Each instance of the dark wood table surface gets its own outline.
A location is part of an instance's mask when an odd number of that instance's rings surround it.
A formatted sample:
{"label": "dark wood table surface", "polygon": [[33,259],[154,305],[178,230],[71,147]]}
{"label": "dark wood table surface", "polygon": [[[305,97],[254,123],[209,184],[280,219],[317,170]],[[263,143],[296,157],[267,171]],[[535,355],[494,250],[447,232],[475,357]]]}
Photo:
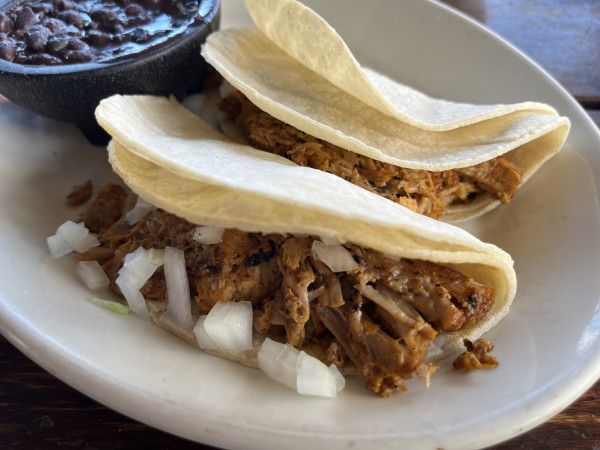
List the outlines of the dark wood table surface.
{"label": "dark wood table surface", "polygon": [[[189,442],[139,423],[109,409],[84,396],[43,370],[13,347],[7,340],[0,336],[0,448],[45,449],[59,448],[88,449],[118,448],[205,449],[210,447]],[[547,69],[586,109],[596,124],[600,126],[600,0],[447,0],[456,8],[461,9],[503,36]],[[522,435],[492,447],[499,450],[548,448],[555,449],[600,449],[600,380],[571,406],[542,425]]]}

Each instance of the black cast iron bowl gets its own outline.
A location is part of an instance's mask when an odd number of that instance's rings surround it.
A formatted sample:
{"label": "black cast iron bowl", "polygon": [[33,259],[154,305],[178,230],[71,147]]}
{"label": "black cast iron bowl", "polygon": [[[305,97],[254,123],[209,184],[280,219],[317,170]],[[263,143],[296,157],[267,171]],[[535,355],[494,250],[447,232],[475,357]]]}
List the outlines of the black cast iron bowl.
{"label": "black cast iron bowl", "polygon": [[[37,114],[59,120],[74,123],[94,145],[104,145],[108,140],[108,136],[98,125],[94,117],[94,110],[101,100],[114,94],[145,94],[163,96],[172,95],[181,98],[196,85],[205,73],[207,65],[200,54],[201,45],[209,34],[218,29],[220,22],[220,0],[203,0],[200,12],[203,19],[162,45],[150,48],[128,58],[110,61],[44,66],[21,65],[0,59],[0,94],[16,104]],[[6,10],[16,0],[0,0],[0,11]]]}

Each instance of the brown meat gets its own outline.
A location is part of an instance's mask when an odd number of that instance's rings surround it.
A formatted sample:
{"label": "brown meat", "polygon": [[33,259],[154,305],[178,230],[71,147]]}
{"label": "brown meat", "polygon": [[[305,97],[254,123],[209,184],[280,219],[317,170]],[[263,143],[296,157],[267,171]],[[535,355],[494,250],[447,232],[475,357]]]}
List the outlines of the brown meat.
{"label": "brown meat", "polygon": [[83,223],[92,233],[99,233],[110,226],[120,218],[123,213],[123,209],[127,195],[122,186],[111,183],[101,188],[100,188],[92,203],[87,210],[82,216]]}
{"label": "brown meat", "polygon": [[193,256],[189,257],[191,267],[197,268],[198,273],[193,275],[197,293],[195,297],[197,303],[202,310],[208,311],[218,301],[238,301],[247,300],[254,304],[273,293],[281,284],[281,274],[278,269],[276,255],[277,243],[267,236],[230,229],[223,232],[223,242],[212,245],[201,245],[202,249]]}
{"label": "brown meat", "polygon": [[93,185],[90,179],[82,185],[75,186],[71,192],[67,196],[67,202],[68,206],[73,207],[79,206],[83,204],[89,200],[92,194],[93,190]]}
{"label": "brown meat", "polygon": [[279,271],[283,274],[282,295],[277,306],[280,314],[284,317],[284,321],[287,337],[287,341],[290,345],[299,346],[305,338],[305,325],[309,318],[310,314],[309,294],[308,289],[315,279],[313,269],[307,260],[311,253],[312,239],[308,238],[298,239],[300,238],[291,237],[281,244],[281,252],[278,258]]}
{"label": "brown meat", "polygon": [[480,195],[489,194],[506,203],[510,200],[521,182],[522,170],[504,158],[500,157],[471,167],[437,172],[402,168],[345,150],[339,147],[313,137],[293,127],[282,122],[257,108],[241,92],[234,92],[223,100],[221,107],[235,123],[240,126],[254,147],[288,158],[297,164],[329,172],[363,188],[396,202],[419,213],[437,218],[444,213],[448,205],[473,202]]}
{"label": "brown meat", "polygon": [[463,341],[467,350],[457,357],[453,363],[453,368],[457,370],[464,368],[468,373],[474,370],[494,368],[498,366],[499,364],[497,359],[489,354],[493,349],[493,346],[489,340],[481,338],[475,341],[474,343],[467,339]]}
{"label": "brown meat", "polygon": [[483,318],[494,304],[495,290],[481,284],[453,269],[426,261],[403,259],[398,261],[384,256],[380,253],[351,246],[356,258],[360,259],[363,269],[355,276],[358,283],[363,286],[369,283],[377,282],[397,292],[402,300],[409,303],[429,322],[444,331],[456,331],[462,328],[469,328]]}
{"label": "brown meat", "polygon": [[[326,362],[341,366],[350,360],[362,375],[368,388],[383,397],[405,387],[402,381],[415,376],[428,382],[436,367],[422,361],[428,346],[440,330],[453,331],[472,326],[486,315],[494,301],[494,290],[478,283],[453,269],[424,261],[389,258],[378,252],[349,244],[345,245],[358,263],[358,268],[346,273],[335,273],[312,254],[313,238],[243,232],[235,229],[225,229],[220,243],[202,244],[192,238],[197,225],[159,209],[151,211],[132,226],[124,216],[116,217],[115,209],[126,197],[124,190],[108,186],[88,209],[90,217],[105,209],[113,212],[109,219],[99,221],[101,246],[75,256],[81,260],[98,260],[109,277],[111,289],[120,294],[116,281],[125,256],[138,248],[157,249],[172,246],[183,249],[191,294],[202,312],[208,312],[217,302],[247,300],[253,304],[253,326],[257,332],[319,355]],[[166,299],[166,284],[163,271],[160,267],[140,290],[146,299]],[[478,360],[483,364],[489,363],[483,355]]]}

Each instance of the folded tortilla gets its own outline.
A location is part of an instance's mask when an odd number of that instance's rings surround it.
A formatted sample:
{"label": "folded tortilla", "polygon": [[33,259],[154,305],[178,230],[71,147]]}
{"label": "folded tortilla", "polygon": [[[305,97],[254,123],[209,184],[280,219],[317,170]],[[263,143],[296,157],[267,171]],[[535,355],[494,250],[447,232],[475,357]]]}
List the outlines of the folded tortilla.
{"label": "folded tortilla", "polygon": [[[426,355],[428,360],[436,360],[453,353],[463,346],[463,338],[476,339],[500,321],[507,313],[516,290],[516,280],[511,256],[493,245],[484,243],[460,228],[420,215],[325,172],[295,165],[287,159],[232,142],[175,101],[157,97],[137,96],[114,96],[101,102],[96,112],[98,122],[113,138],[109,148],[109,160],[114,170],[132,190],[151,203],[193,223],[239,229],[250,232],[314,235],[375,250],[393,258],[401,257],[435,262],[459,271],[481,283],[494,288],[497,296],[494,305],[482,321],[470,328],[450,333],[439,333],[429,346]],[[164,305],[149,302],[153,317],[159,325],[170,329],[195,344],[191,329],[181,330],[160,319]],[[238,355],[218,354],[251,365],[256,365],[256,352],[261,341],[257,338],[257,349]]]}
{"label": "folded tortilla", "polygon": [[[472,166],[502,155],[523,170],[522,183],[526,181],[541,165],[561,148],[567,136],[570,125],[568,118],[560,116],[551,106],[536,102],[525,102],[516,104],[480,105],[453,102],[429,97],[423,93],[394,81],[374,71],[360,66],[342,39],[321,17],[295,0],[245,0],[246,7],[258,28],[228,29],[211,34],[202,49],[202,56],[229,82],[259,108],[274,117],[312,136],[356,153],[404,168],[437,171]],[[483,195],[471,204],[452,204],[439,219],[450,222],[469,219],[490,210],[500,203],[492,195]]]}

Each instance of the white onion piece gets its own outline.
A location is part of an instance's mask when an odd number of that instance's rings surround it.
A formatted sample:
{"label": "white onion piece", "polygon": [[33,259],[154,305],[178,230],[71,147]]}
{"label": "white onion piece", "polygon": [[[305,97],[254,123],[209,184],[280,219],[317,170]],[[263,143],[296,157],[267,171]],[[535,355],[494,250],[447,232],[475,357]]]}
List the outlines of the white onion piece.
{"label": "white onion piece", "polygon": [[67,254],[72,252],[73,250],[70,244],[61,237],[56,235],[52,235],[47,238],[47,244],[52,257],[57,258],[61,257]]}
{"label": "white onion piece", "polygon": [[252,306],[250,302],[246,301],[239,302],[217,302],[210,311],[205,320],[204,325],[206,331],[209,336],[214,342],[218,348],[226,352],[235,353],[245,350],[249,350],[253,348],[252,337]]}
{"label": "white onion piece", "polygon": [[108,288],[110,281],[108,277],[96,259],[92,261],[82,261],[78,262],[76,269],[77,274],[87,287],[89,289],[93,291]]}
{"label": "white onion piece", "polygon": [[297,375],[297,391],[299,394],[306,395],[319,396],[333,398],[337,396],[337,393],[335,379],[328,373],[321,373],[322,376],[311,375],[305,374]]}
{"label": "white onion piece", "polygon": [[56,258],[64,255],[73,251],[80,252],[84,252],[92,248],[101,245],[95,234],[89,232],[83,223],[76,223],[71,221],[67,221],[59,226],[55,234],[47,239],[47,243],[52,256]]}
{"label": "white onion piece", "polygon": [[271,378],[293,389],[297,388],[296,380],[297,376],[295,370],[297,360],[299,353],[297,349],[287,344],[282,344],[266,337],[258,353],[258,362],[259,368]]}
{"label": "white onion piece", "polygon": [[342,242],[338,239],[332,237],[326,236],[319,236],[319,239],[320,237],[322,243],[328,245],[340,245],[341,243]]}
{"label": "white onion piece", "polygon": [[125,255],[123,267],[119,271],[119,275],[116,282],[133,312],[145,318],[149,318],[146,302],[140,290],[160,265],[153,261],[151,256],[151,252],[139,246],[134,252]]}
{"label": "white onion piece", "polygon": [[341,245],[329,245],[319,241],[314,241],[312,247],[312,252],[315,258],[322,261],[325,264],[334,272],[345,272],[357,269],[359,267],[358,263],[354,260],[352,254],[345,248]]}
{"label": "white onion piece", "polygon": [[149,319],[149,312],[144,298],[139,289],[135,289],[130,285],[123,281],[122,276],[116,279],[116,283],[119,287],[129,306],[134,313],[144,318]]}
{"label": "white onion piece", "polygon": [[328,367],[329,372],[330,372],[334,379],[336,383],[336,388],[337,392],[338,392],[342,391],[345,387],[345,378],[339,370],[334,364],[330,364]]}
{"label": "white onion piece", "polygon": [[330,397],[336,397],[337,393],[337,382],[327,365],[326,365],[316,358],[309,355],[305,351],[300,351],[295,370],[297,374],[297,390],[300,394]]}
{"label": "white onion piece", "polygon": [[77,223],[70,221],[68,221],[59,226],[55,235],[59,236],[67,242],[72,247],[74,251],[80,252],[84,252],[95,246],[99,246],[100,244],[95,234],[89,232],[83,223]]}
{"label": "white onion piece", "polygon": [[192,239],[196,241],[203,244],[214,244],[222,242],[222,236],[225,228],[213,226],[198,226],[194,231]]}
{"label": "white onion piece", "polygon": [[185,259],[183,250],[173,247],[166,247],[164,253],[164,270],[166,282],[167,294],[167,309],[166,313],[176,325],[185,328],[192,326],[193,320],[191,310],[191,304],[189,284],[186,270]]}
{"label": "white onion piece", "polygon": [[217,349],[218,347],[208,334],[205,328],[205,321],[208,315],[200,316],[193,330],[196,340],[200,348],[208,350],[211,349]]}
{"label": "white onion piece", "polygon": [[132,209],[125,214],[126,217],[130,225],[134,225],[149,212],[153,211],[156,207],[150,203],[146,201],[140,197],[138,197],[136,204]]}
{"label": "white onion piece", "polygon": [[287,344],[282,344],[268,338],[267,337],[258,353],[258,359],[259,367],[271,378],[296,390],[299,394],[330,397],[334,397],[344,388],[345,382],[344,378],[334,365],[328,366],[316,358]]}
{"label": "white onion piece", "polygon": [[142,247],[138,247],[134,252],[125,255],[123,267],[119,271],[119,277],[117,281],[121,278],[123,278],[123,282],[135,289],[141,289],[148,280],[154,273],[161,264],[157,264],[156,261],[151,258],[151,253]]}

